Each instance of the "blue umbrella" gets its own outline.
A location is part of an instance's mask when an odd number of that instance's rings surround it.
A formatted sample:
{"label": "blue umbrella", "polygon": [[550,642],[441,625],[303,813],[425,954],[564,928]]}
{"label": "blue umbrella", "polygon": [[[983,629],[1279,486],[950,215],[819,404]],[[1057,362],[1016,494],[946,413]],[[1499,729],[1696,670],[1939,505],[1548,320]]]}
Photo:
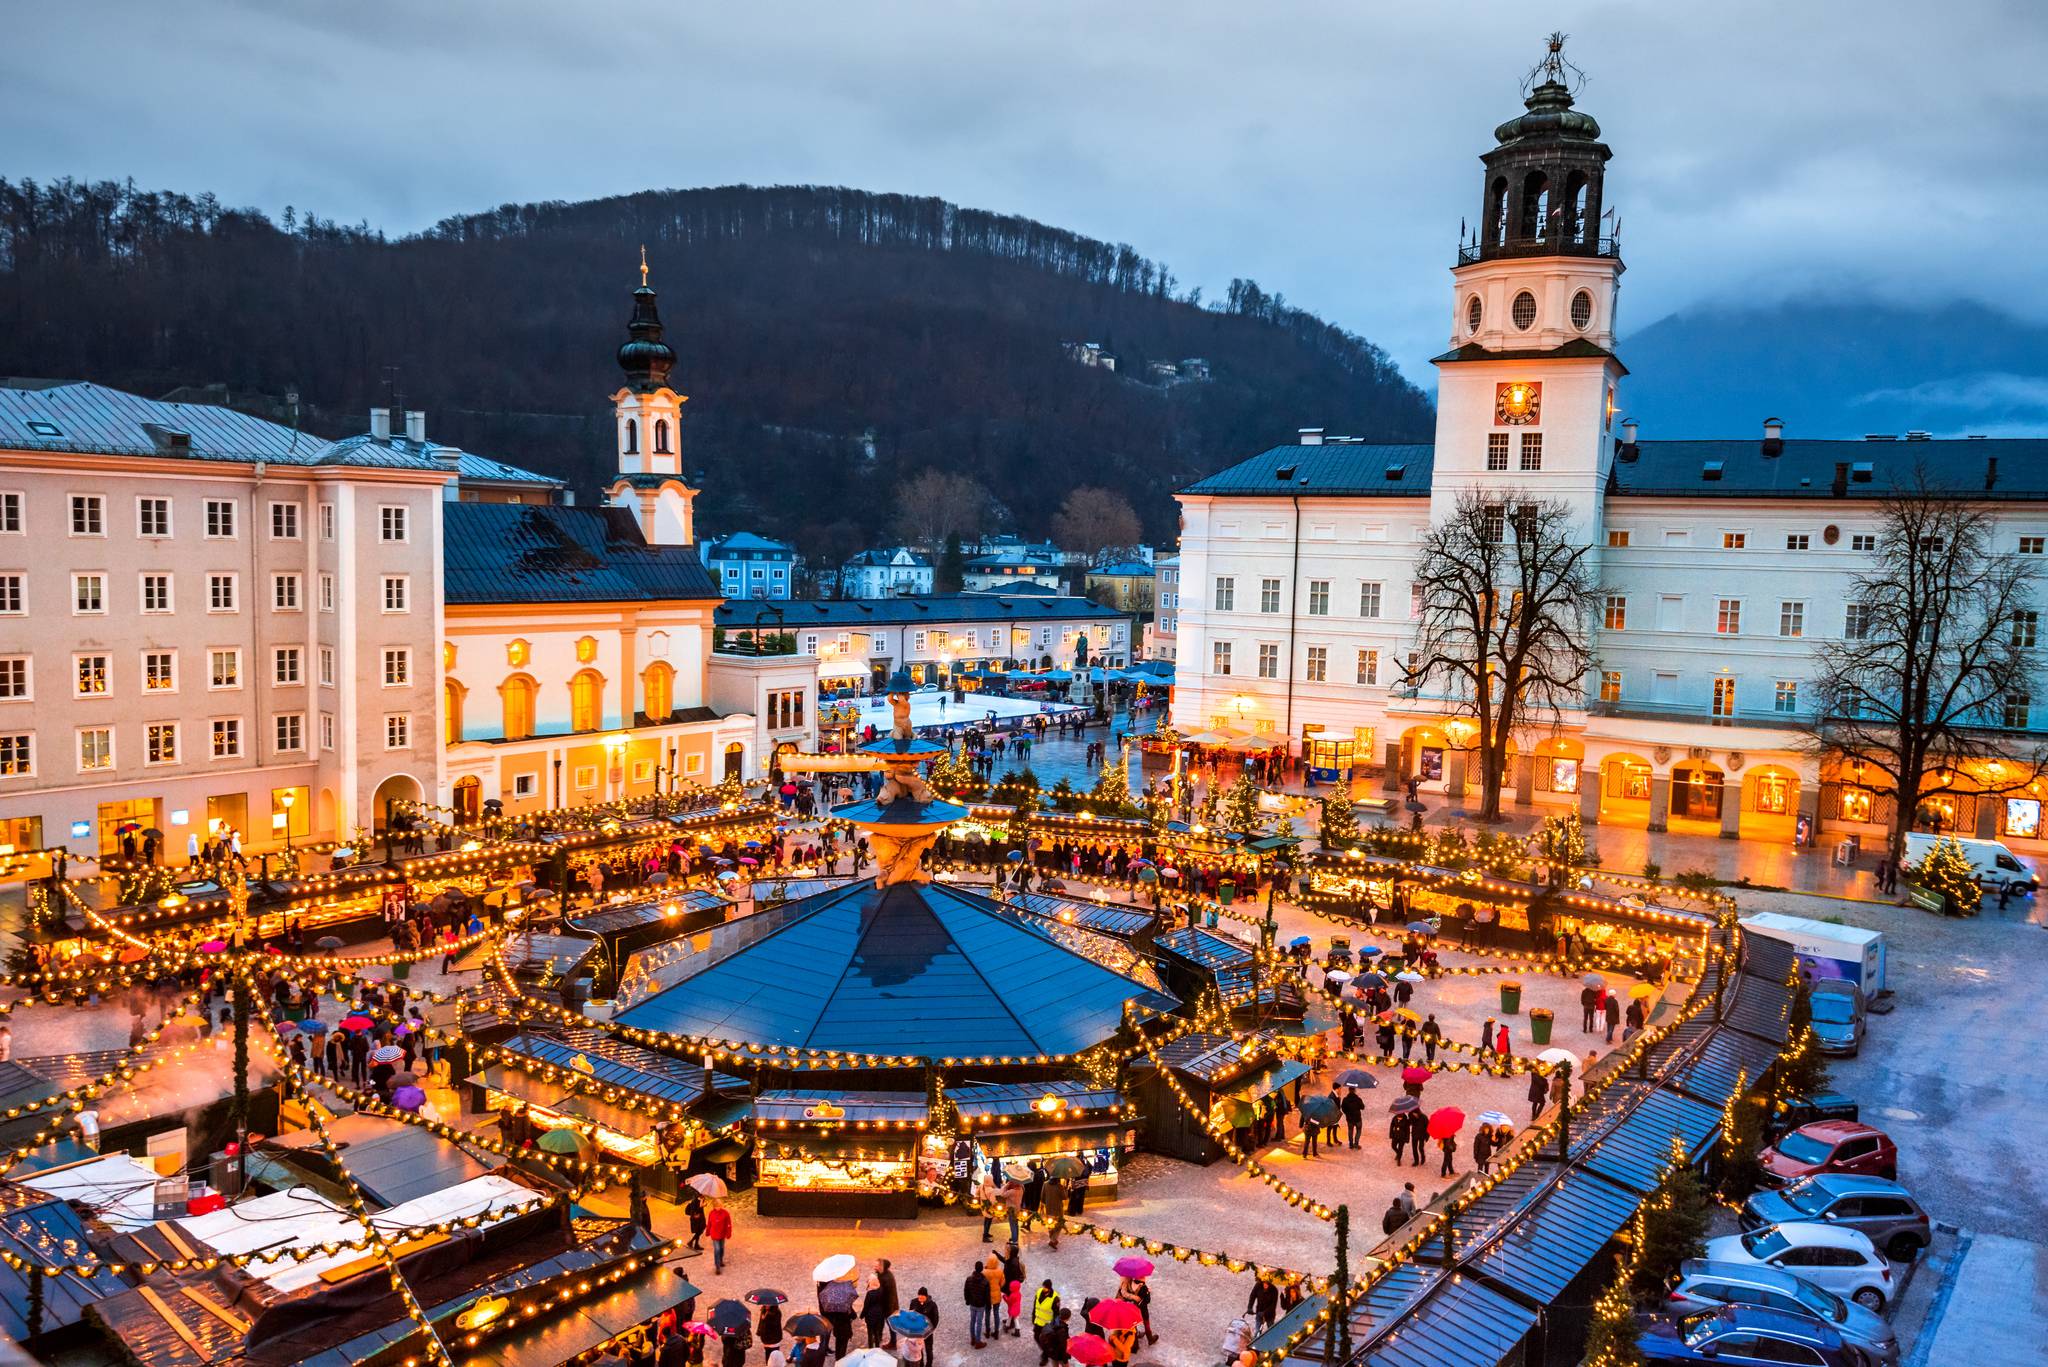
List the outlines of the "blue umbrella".
{"label": "blue umbrella", "polygon": [[1357,950],[1357,954],[1362,958],[1376,956],[1383,952],[1380,946],[1364,946]]}
{"label": "blue umbrella", "polygon": [[887,1322],[890,1327],[900,1334],[916,1337],[929,1332],[930,1324],[925,1316],[917,1312],[908,1309],[899,1311],[890,1317]]}
{"label": "blue umbrella", "polygon": [[1312,942],[1310,936],[1304,935],[1292,938],[1289,943],[1291,947],[1309,946]]}
{"label": "blue umbrella", "polygon": [[1009,862],[1020,862],[1024,860],[1025,856],[1025,852],[1021,850],[1011,850],[1006,857]]}
{"label": "blue umbrella", "polygon": [[1406,927],[1407,932],[1424,935],[1434,935],[1435,927],[1428,922],[1418,921],[1411,921]]}
{"label": "blue umbrella", "polygon": [[299,1023],[298,1028],[301,1033],[318,1035],[323,1034],[331,1028],[327,1022],[314,1018],[310,1018]]}

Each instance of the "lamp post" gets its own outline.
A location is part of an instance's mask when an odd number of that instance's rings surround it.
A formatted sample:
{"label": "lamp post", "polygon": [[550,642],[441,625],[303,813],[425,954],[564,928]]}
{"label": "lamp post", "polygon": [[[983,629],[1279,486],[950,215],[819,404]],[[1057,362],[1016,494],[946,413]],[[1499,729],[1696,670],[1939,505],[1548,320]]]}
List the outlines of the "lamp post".
{"label": "lamp post", "polygon": [[288,855],[292,848],[291,839],[291,815],[296,799],[296,793],[294,789],[288,788],[283,791],[280,799],[284,808],[284,823],[285,847]]}

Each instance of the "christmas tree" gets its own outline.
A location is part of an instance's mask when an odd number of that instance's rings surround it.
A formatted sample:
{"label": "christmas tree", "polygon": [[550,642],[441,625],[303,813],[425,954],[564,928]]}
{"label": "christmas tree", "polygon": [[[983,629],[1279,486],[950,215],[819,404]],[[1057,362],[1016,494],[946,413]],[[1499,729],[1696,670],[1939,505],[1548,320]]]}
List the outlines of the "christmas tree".
{"label": "christmas tree", "polygon": [[1118,760],[1106,762],[1092,790],[1092,796],[1099,812],[1109,815],[1120,815],[1134,805],[1129,780],[1126,754],[1120,750]]}
{"label": "christmas tree", "polygon": [[971,767],[961,755],[950,749],[932,763],[928,776],[930,784],[937,792],[950,796],[958,796],[977,789],[979,785]]}
{"label": "christmas tree", "polygon": [[1643,1207],[1642,1236],[1634,1261],[1633,1284],[1639,1294],[1654,1295],[1678,1272],[1681,1263],[1704,1255],[1704,1241],[1714,1206],[1697,1170],[1688,1163],[1683,1143],[1673,1135],[1669,1165],[1656,1191]]}
{"label": "christmas tree", "polygon": [[1349,781],[1341,780],[1322,800],[1319,840],[1325,849],[1340,850],[1352,844],[1358,837],[1356,810]]}
{"label": "christmas tree", "polygon": [[1553,867],[1553,881],[1558,881],[1563,870],[1578,866],[1585,860],[1586,846],[1583,824],[1577,810],[1560,815],[1553,815],[1545,820],[1538,834],[1538,847],[1543,856]]}
{"label": "christmas tree", "polygon": [[1266,826],[1265,818],[1258,805],[1261,791],[1246,773],[1230,788],[1225,798],[1222,819],[1227,830],[1250,838],[1262,833]]}
{"label": "christmas tree", "polygon": [[1974,867],[1953,836],[1943,836],[1923,859],[1915,872],[1916,880],[1930,891],[1943,896],[1946,906],[1958,914],[1971,915],[1978,910],[1982,894],[1976,881]]}

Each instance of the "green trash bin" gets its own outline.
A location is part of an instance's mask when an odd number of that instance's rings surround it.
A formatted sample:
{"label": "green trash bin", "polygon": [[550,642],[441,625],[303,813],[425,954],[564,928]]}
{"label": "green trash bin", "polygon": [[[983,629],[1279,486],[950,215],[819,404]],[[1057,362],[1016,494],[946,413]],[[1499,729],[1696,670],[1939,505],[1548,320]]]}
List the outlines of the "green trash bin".
{"label": "green trash bin", "polygon": [[1500,983],[1500,1010],[1507,1015],[1520,1014],[1522,985],[1519,981],[1509,980]]}
{"label": "green trash bin", "polygon": [[392,977],[396,980],[408,980],[412,964],[410,960],[402,960],[392,963]]}
{"label": "green trash bin", "polygon": [[1532,1008],[1529,1014],[1531,1040],[1534,1045],[1547,1045],[1551,1042],[1554,1014],[1549,1008]]}
{"label": "green trash bin", "polygon": [[1226,907],[1233,904],[1237,890],[1236,883],[1227,880],[1220,883],[1218,887],[1218,898],[1221,904]]}

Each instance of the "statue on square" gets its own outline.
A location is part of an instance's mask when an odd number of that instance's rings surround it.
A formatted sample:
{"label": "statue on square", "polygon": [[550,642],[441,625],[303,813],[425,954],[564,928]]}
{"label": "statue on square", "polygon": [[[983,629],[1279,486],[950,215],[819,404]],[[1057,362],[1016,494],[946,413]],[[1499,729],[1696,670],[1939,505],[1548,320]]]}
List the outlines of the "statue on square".
{"label": "statue on square", "polygon": [[1069,688],[1068,702],[1081,706],[1093,706],[1094,697],[1089,680],[1089,638],[1084,631],[1076,635],[1072,671],[1074,676]]}

